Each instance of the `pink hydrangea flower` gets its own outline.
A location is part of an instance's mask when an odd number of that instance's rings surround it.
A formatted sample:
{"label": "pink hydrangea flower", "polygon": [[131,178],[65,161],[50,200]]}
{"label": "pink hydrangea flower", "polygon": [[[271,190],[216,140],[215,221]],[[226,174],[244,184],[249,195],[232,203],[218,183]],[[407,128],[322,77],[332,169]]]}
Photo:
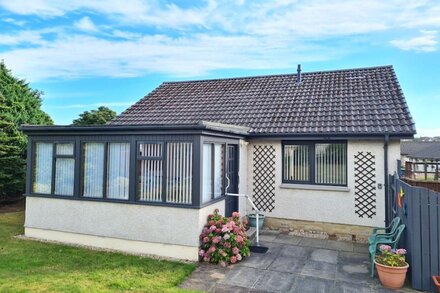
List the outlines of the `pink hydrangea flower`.
{"label": "pink hydrangea flower", "polygon": [[230,239],[230,235],[228,234],[226,234],[222,237],[226,240]]}
{"label": "pink hydrangea flower", "polygon": [[214,241],[212,242],[216,244],[220,242],[221,238],[221,236],[218,236],[214,237],[212,241]]}
{"label": "pink hydrangea flower", "polygon": [[233,212],[232,215],[233,218],[238,218],[240,216],[238,212]]}
{"label": "pink hydrangea flower", "polygon": [[202,259],[206,262],[209,262],[210,261],[210,257],[206,256]]}
{"label": "pink hydrangea flower", "polygon": [[241,262],[242,258],[241,254],[237,254],[236,257],[239,262],[240,260]]}
{"label": "pink hydrangea flower", "polygon": [[234,256],[233,255],[230,259],[230,262],[233,264],[237,262],[237,258]]}
{"label": "pink hydrangea flower", "polygon": [[224,246],[228,249],[232,248],[231,247],[231,243],[227,242],[223,244],[225,245]]}
{"label": "pink hydrangea flower", "polygon": [[209,237],[204,237],[203,239],[203,243],[205,243],[209,242]]}
{"label": "pink hydrangea flower", "polygon": [[220,232],[222,231],[218,228],[214,231],[218,234],[222,233]]}
{"label": "pink hydrangea flower", "polygon": [[387,245],[382,244],[384,245],[380,245],[379,249],[382,251],[391,251],[392,247],[391,249],[391,246]]}
{"label": "pink hydrangea flower", "polygon": [[225,225],[224,224],[221,230],[221,232],[225,233],[228,232],[229,232],[229,228]]}
{"label": "pink hydrangea flower", "polygon": [[200,249],[199,252],[199,256],[204,256],[205,255],[205,251],[202,249]]}
{"label": "pink hydrangea flower", "polygon": [[212,253],[215,252],[216,248],[215,246],[212,246],[208,249],[208,253]]}
{"label": "pink hydrangea flower", "polygon": [[238,243],[244,242],[242,241],[244,240],[242,236],[238,235],[237,235],[235,239]]}
{"label": "pink hydrangea flower", "polygon": [[233,254],[237,255],[239,252],[239,251],[238,247],[234,247],[232,250]]}
{"label": "pink hydrangea flower", "polygon": [[406,249],[400,248],[402,249],[398,249],[397,248],[396,253],[400,255],[404,255],[408,253],[407,252]]}
{"label": "pink hydrangea flower", "polygon": [[212,225],[209,230],[212,232],[216,230],[216,226],[214,225]]}

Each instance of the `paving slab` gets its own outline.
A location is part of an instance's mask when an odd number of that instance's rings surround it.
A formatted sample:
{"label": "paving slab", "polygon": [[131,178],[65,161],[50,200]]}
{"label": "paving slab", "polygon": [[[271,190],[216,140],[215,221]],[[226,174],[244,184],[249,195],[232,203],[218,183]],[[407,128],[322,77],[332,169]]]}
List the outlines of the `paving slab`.
{"label": "paving slab", "polygon": [[311,260],[329,263],[336,264],[338,263],[338,251],[325,249],[313,249],[310,255]]}
{"label": "paving slab", "polygon": [[257,269],[243,266],[238,266],[233,269],[227,272],[225,278],[219,281],[218,283],[223,284],[232,285],[251,289],[260,277],[264,274],[264,270]]}
{"label": "paving slab", "polygon": [[330,293],[334,292],[335,280],[329,280],[318,278],[306,276],[298,276],[294,285],[289,292],[302,293]]}
{"label": "paving slab", "polygon": [[368,254],[369,254],[368,244],[358,243],[354,243],[353,246],[353,252]]}
{"label": "paving slab", "polygon": [[321,278],[334,280],[336,275],[337,267],[335,264],[333,264],[325,262],[321,262],[310,260],[308,260],[301,271],[301,275],[307,275],[309,276]]}
{"label": "paving slab", "polygon": [[239,293],[247,293],[251,291],[249,290],[251,289],[238,286],[231,285],[225,284],[216,284],[212,290],[211,291],[211,292],[220,293],[232,293],[230,292]]}
{"label": "paving slab", "polygon": [[268,268],[268,270],[280,272],[292,273],[296,273],[299,274],[302,270],[305,264],[306,260],[307,259],[298,259],[291,257],[282,256],[278,256],[272,263]]}
{"label": "paving slab", "polygon": [[266,271],[264,275],[258,280],[253,289],[268,292],[288,292],[291,288],[295,282],[297,275],[288,273],[277,272],[273,271]]}
{"label": "paving slab", "polygon": [[348,293],[370,293],[375,292],[370,285],[361,284],[357,284],[345,282],[336,282],[335,285],[335,292]]}
{"label": "paving slab", "polygon": [[299,245],[306,247],[323,248],[325,248],[327,244],[327,240],[326,239],[308,238],[302,238],[300,241]]}
{"label": "paving slab", "polygon": [[299,246],[293,245],[286,245],[282,247],[280,254],[282,256],[288,257],[292,257],[296,259],[301,258],[308,258],[310,255],[310,249],[309,249],[306,247]]}
{"label": "paving slab", "polygon": [[358,284],[374,284],[374,279],[370,275],[369,268],[369,264],[363,263],[341,263],[337,265],[336,280],[346,282]]}
{"label": "paving slab", "polygon": [[273,242],[278,243],[289,244],[294,245],[298,245],[302,238],[297,236],[283,234],[279,234],[274,240],[272,240]]}
{"label": "paving slab", "polygon": [[353,252],[353,243],[349,242],[338,241],[334,240],[327,240],[326,246],[325,248],[334,250],[350,252]]}
{"label": "paving slab", "polygon": [[240,264],[240,265],[248,267],[256,268],[261,269],[267,269],[272,263],[275,259],[273,254],[267,254],[253,253],[252,256],[247,259]]}

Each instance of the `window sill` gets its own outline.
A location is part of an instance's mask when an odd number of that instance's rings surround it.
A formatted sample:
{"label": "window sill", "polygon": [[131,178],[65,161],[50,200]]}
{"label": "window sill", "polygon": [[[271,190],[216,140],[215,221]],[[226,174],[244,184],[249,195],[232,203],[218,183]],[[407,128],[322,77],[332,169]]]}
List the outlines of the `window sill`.
{"label": "window sill", "polygon": [[280,185],[280,188],[285,189],[293,189],[312,190],[317,190],[330,191],[349,192],[350,190],[348,187],[344,186],[338,186],[320,185],[300,184],[292,184],[284,183]]}

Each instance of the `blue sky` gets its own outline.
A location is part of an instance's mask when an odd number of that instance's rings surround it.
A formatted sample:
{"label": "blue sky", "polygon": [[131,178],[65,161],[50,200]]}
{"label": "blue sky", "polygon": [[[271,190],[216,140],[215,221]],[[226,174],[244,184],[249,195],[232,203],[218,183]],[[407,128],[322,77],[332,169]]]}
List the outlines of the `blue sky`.
{"label": "blue sky", "polygon": [[43,0],[28,1],[16,0],[0,0],[0,57],[16,75],[29,81],[32,87],[44,92],[43,109],[48,112],[57,124],[68,124],[82,112],[105,104],[119,113],[164,81],[284,73],[295,73],[297,63],[302,63],[303,72],[393,64],[420,134],[425,135],[440,135],[440,55],[439,51],[440,1],[416,0],[371,0],[357,1],[301,0],[248,1],[244,0],[210,1],[161,1],[117,0],[97,1],[77,0],[65,1]]}

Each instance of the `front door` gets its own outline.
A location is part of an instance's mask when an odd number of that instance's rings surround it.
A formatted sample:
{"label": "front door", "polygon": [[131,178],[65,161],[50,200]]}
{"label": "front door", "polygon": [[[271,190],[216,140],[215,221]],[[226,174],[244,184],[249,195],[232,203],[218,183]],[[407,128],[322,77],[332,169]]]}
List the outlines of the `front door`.
{"label": "front door", "polygon": [[[226,174],[230,181],[229,187],[225,192],[234,193],[238,193],[238,145],[227,145],[226,154]],[[234,211],[238,211],[238,197],[234,196],[226,196],[225,203],[226,204],[225,209],[226,216],[230,217]],[[226,179],[226,185],[229,183]]]}

